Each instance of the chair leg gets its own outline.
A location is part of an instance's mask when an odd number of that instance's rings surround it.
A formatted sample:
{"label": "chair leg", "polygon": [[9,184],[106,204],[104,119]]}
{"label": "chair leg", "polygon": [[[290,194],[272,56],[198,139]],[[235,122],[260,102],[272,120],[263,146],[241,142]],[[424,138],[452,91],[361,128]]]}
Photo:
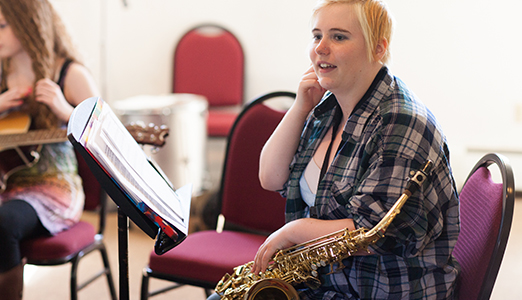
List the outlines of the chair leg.
{"label": "chair leg", "polygon": [[149,277],[146,271],[143,271],[141,289],[141,296],[140,300],[148,300],[149,296]]}
{"label": "chair leg", "polygon": [[71,265],[71,271],[70,288],[71,300],[77,300],[78,298],[78,294],[77,273],[79,261],[79,257],[77,256],[71,260],[72,267]]}
{"label": "chair leg", "polygon": [[104,245],[100,248],[100,251],[102,258],[105,270],[107,280],[111,297],[112,300],[116,300],[118,299],[116,293],[115,287],[110,266],[106,249]]}
{"label": "chair leg", "polygon": [[204,288],[205,292],[207,298],[211,295],[213,294],[213,290],[211,289],[205,289]]}

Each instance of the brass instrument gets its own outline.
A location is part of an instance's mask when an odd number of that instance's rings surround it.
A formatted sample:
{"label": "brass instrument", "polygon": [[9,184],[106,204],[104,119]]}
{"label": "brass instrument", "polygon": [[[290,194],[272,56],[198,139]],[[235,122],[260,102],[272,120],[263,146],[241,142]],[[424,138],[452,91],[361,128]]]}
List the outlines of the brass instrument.
{"label": "brass instrument", "polygon": [[251,300],[274,299],[299,300],[298,293],[292,285],[304,283],[311,288],[317,288],[322,284],[318,278],[318,269],[329,265],[332,273],[335,262],[339,264],[337,270],[344,268],[342,260],[361,250],[368,251],[368,246],[384,236],[386,230],[407,200],[422,184],[431,170],[433,164],[429,159],[421,170],[417,171],[409,180],[406,189],[393,206],[378,224],[370,230],[363,228],[351,231],[347,228],[277,252],[265,272],[256,275],[251,272],[252,262],[236,267],[232,275],[227,274],[220,280],[215,289],[216,293],[220,294],[222,300],[236,300],[240,299]]}

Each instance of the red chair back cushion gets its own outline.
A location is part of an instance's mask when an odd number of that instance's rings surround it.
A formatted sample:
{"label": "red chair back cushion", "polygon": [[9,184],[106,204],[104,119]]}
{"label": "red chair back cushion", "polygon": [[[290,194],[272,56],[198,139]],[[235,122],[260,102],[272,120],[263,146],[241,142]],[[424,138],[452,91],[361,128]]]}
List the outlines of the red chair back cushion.
{"label": "red chair back cushion", "polygon": [[238,105],[242,103],[243,96],[244,60],[242,48],[240,44],[233,34],[226,30],[218,27],[205,26],[188,31],[178,43],[174,56],[173,93],[191,93],[205,96],[211,106]]}
{"label": "red chair back cushion", "polygon": [[239,113],[234,113],[224,112],[213,110],[208,110],[207,127],[207,134],[210,136],[227,137]]}
{"label": "red chair back cushion", "polygon": [[457,260],[461,266],[461,273],[458,280],[459,288],[459,299],[463,300],[468,299],[477,299],[485,274],[487,270],[498,235],[502,216],[502,207],[503,187],[501,183],[495,183],[492,179],[489,171],[485,166],[477,169],[467,181],[464,186],[460,194],[460,208],[461,230],[455,249],[453,253]]}
{"label": "red chair back cushion", "polygon": [[259,167],[259,159],[262,148],[284,115],[284,112],[274,110],[262,104],[256,104],[244,112],[236,122],[230,137],[228,147],[223,178],[225,184],[222,187],[222,208],[221,212],[225,217],[226,221],[249,228],[268,232],[272,232],[284,225],[285,199],[276,192],[267,191],[261,187],[258,177]]}
{"label": "red chair back cushion", "polygon": [[78,163],[78,173],[82,179],[85,196],[85,201],[84,210],[91,211],[95,210],[99,206],[100,202],[100,196],[102,192],[102,188],[96,178],[90,170],[87,164],[81,155],[76,151],[76,155]]}

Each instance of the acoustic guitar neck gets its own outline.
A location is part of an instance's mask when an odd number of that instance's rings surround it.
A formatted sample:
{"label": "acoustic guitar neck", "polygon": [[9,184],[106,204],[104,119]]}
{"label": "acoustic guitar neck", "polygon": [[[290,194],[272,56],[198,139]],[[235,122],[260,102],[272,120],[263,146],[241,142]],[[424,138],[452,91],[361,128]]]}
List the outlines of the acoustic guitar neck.
{"label": "acoustic guitar neck", "polygon": [[54,128],[56,129],[45,129],[31,130],[25,133],[13,134],[5,134],[0,135],[0,150],[4,149],[8,149],[20,146],[28,146],[33,145],[55,143],[67,141],[67,133],[66,129]]}

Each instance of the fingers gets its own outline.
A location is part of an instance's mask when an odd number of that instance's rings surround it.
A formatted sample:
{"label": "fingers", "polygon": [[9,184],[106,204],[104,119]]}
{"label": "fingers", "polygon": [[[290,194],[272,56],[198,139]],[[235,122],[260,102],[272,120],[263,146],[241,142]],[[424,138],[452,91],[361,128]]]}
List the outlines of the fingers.
{"label": "fingers", "polygon": [[59,85],[53,81],[47,78],[39,80],[36,84],[35,89],[35,100],[48,106],[51,110],[59,119],[64,121],[68,121],[74,107],[66,100],[64,95]]}
{"label": "fingers", "polygon": [[269,264],[273,257],[279,249],[284,249],[294,244],[288,239],[285,225],[278,230],[271,234],[259,248],[256,254],[252,268],[252,273],[256,274],[266,271]]}
{"label": "fingers", "polygon": [[268,260],[264,263],[266,252],[266,241],[265,243],[261,245],[257,252],[254,260],[254,264],[252,267],[252,273],[254,274],[258,274],[263,271],[266,270],[266,265],[268,264]]}
{"label": "fingers", "polygon": [[32,93],[32,87],[26,88],[18,87],[14,87],[16,88],[11,88],[4,93],[3,95],[4,95],[10,100],[22,100],[27,97]]}
{"label": "fingers", "polygon": [[55,93],[57,88],[59,89],[59,86],[48,78],[47,78],[39,80],[36,84],[35,89],[35,97],[49,96]]}
{"label": "fingers", "polygon": [[266,271],[269,263],[273,256],[277,252],[277,248],[274,245],[274,241],[273,236],[269,236],[261,246],[258,250],[254,259],[254,264],[252,267],[252,273],[257,274]]}
{"label": "fingers", "polygon": [[296,102],[300,103],[304,109],[309,111],[319,103],[326,90],[320,85],[319,80],[314,70],[313,65],[307,69],[307,70],[303,75],[299,84],[297,93]]}
{"label": "fingers", "polygon": [[322,96],[326,91],[320,84],[319,79],[312,65],[305,74],[304,78],[303,79],[307,81],[310,85],[310,88],[312,88],[316,89],[319,95]]}
{"label": "fingers", "polygon": [[38,81],[35,86],[35,99],[36,101],[44,103],[50,107],[58,105],[62,99],[63,95],[59,86],[54,82],[47,78],[45,78]]}
{"label": "fingers", "polygon": [[26,89],[22,89],[22,93],[21,98],[25,98],[29,96],[33,91],[33,89],[34,88],[30,87]]}
{"label": "fingers", "polygon": [[0,95],[0,112],[3,112],[15,107],[22,105],[24,103],[24,99],[32,92],[32,88],[13,87],[9,89],[5,92]]}

